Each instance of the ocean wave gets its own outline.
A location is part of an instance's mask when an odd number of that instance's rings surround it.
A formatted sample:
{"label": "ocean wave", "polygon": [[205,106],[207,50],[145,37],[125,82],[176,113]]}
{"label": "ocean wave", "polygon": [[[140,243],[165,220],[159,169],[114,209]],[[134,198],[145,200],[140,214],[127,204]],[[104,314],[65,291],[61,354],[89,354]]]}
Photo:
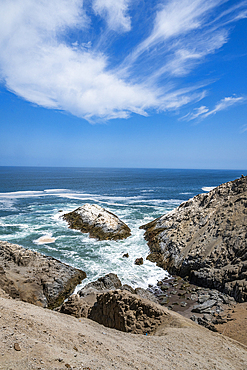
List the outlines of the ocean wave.
{"label": "ocean wave", "polygon": [[202,187],[201,189],[206,192],[208,192],[214,189],[216,187],[212,186],[210,187]]}

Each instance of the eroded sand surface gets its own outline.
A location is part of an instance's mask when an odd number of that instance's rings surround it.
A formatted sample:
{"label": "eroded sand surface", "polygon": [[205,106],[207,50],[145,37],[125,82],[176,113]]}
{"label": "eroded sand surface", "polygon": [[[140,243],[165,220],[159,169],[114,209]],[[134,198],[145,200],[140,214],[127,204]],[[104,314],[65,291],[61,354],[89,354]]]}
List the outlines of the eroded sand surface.
{"label": "eroded sand surface", "polygon": [[16,370],[41,369],[47,370],[54,369],[82,369],[86,370],[113,369],[165,370],[218,369],[246,370],[247,360],[247,347],[231,339],[198,326],[183,328],[164,328],[159,332],[159,336],[134,335],[107,328],[87,319],[79,319],[23,302],[0,297],[0,369]]}

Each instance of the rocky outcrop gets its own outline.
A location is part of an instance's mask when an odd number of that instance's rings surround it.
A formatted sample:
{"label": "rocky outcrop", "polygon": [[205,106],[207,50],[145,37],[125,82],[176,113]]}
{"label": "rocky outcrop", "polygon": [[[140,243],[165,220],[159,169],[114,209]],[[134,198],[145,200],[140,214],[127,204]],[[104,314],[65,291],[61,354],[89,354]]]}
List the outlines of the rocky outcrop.
{"label": "rocky outcrop", "polygon": [[107,290],[96,295],[96,299],[94,303],[88,301],[90,294],[83,299],[77,294],[72,295],[61,307],[60,312],[72,315],[76,317],[85,317],[97,322],[107,327],[126,332],[130,332],[136,334],[152,334],[163,325],[166,327],[172,326],[177,327],[189,326],[189,323],[183,319],[180,315],[169,311],[161,306],[155,303],[141,297],[126,290],[117,289],[119,290]]}
{"label": "rocky outcrop", "polygon": [[9,243],[4,241],[0,241],[0,288],[4,291],[11,297],[43,307],[53,308],[58,306],[72,293],[74,289],[86,276],[85,272],[62,263],[54,258],[45,256],[39,253],[28,250],[18,245]]}
{"label": "rocky outcrop", "polygon": [[69,297],[57,310],[62,313],[72,315],[78,318],[81,317],[89,317],[89,313],[94,305],[97,301],[98,297],[104,293],[117,289],[138,295],[140,299],[141,298],[158,303],[158,299],[152,293],[147,290],[142,288],[138,288],[134,289],[130,286],[126,284],[123,285],[117,275],[112,273],[110,273],[102,277],[101,277],[96,281],[89,283],[75,294]]}
{"label": "rocky outcrop", "polygon": [[151,253],[147,258],[172,273],[183,276],[189,276],[191,281],[199,285],[219,290],[232,296],[239,302],[247,301],[247,177],[242,176],[241,178],[221,185],[212,190],[207,194],[200,194],[182,204],[176,209],[141,227],[146,230],[145,234]]}
{"label": "rocky outcrop", "polygon": [[64,220],[68,222],[70,228],[73,229],[79,230],[84,233],[89,233],[90,237],[95,238],[99,240],[117,240],[124,239],[131,235],[131,231],[128,226],[117,217],[117,216],[101,207],[99,205],[91,204],[86,204],[69,213],[63,215]]}
{"label": "rocky outcrop", "polygon": [[[92,308],[88,317],[89,318],[107,327],[114,328],[121,331],[134,333],[135,334],[150,334],[155,332],[160,325],[166,321],[166,323],[171,320],[171,315],[162,307],[150,301],[144,299],[139,296],[123,290],[118,290],[114,291],[109,291],[98,296],[96,304]],[[178,322],[179,327],[179,319]]]}

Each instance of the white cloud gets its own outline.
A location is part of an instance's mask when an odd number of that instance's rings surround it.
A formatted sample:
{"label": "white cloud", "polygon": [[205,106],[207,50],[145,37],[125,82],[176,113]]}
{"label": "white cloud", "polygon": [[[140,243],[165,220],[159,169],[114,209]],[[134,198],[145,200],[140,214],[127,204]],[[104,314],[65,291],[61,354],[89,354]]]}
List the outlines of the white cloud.
{"label": "white cloud", "polygon": [[199,118],[202,119],[215,114],[220,111],[224,110],[234,105],[242,103],[245,101],[244,97],[224,97],[220,102],[216,104],[215,108],[211,110],[205,106],[202,106],[198,108],[195,108],[192,113],[190,113],[183,117],[184,119],[189,121],[195,119]]}
{"label": "white cloud", "polygon": [[198,29],[202,27],[206,17],[211,9],[216,7],[225,0],[206,0],[208,1],[200,0],[168,0],[159,12],[158,11],[156,16],[153,29],[149,37],[146,38],[136,49],[134,53],[132,53],[132,60],[136,59],[144,52],[151,47],[153,47],[158,43],[166,41],[173,38],[186,35],[190,32]]}
{"label": "white cloud", "polygon": [[108,26],[111,30],[118,31],[122,31],[126,32],[131,30],[131,20],[129,15],[127,15],[128,7],[131,0],[93,0],[93,8],[95,13],[106,19]]}
{"label": "white cloud", "polygon": [[[207,20],[212,9],[225,1],[217,0],[169,0],[157,11],[150,35],[133,50],[123,64],[111,66],[111,54],[100,52],[94,47],[95,35],[100,39],[100,35],[96,33],[92,36],[93,23],[87,11],[88,1],[84,5],[83,0],[43,0],[38,2],[33,0],[1,0],[0,7],[0,77],[9,90],[28,101],[47,108],[64,110],[80,117],[90,120],[98,118],[108,119],[120,117],[127,118],[132,112],[146,115],[148,110],[174,110],[190,102],[202,99],[205,93],[199,83],[184,88],[178,87],[175,77],[187,75],[203,58],[221,48],[228,39],[228,32],[218,26],[212,29],[207,26]],[[92,6],[95,13],[106,20],[108,29],[116,32],[116,36],[121,37],[120,32],[131,31],[130,0],[92,0]],[[194,115],[202,116],[220,110],[221,106],[234,104],[232,99],[232,104],[228,101],[224,101],[211,112],[194,111]],[[238,16],[235,8],[234,17]]]}

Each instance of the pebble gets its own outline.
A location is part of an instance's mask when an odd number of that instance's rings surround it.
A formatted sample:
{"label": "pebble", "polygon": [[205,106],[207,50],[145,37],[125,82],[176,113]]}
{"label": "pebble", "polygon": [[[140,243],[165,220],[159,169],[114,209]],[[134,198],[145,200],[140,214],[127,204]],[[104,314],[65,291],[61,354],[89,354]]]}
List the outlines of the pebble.
{"label": "pebble", "polygon": [[20,345],[17,343],[14,344],[14,349],[17,351],[21,351]]}

